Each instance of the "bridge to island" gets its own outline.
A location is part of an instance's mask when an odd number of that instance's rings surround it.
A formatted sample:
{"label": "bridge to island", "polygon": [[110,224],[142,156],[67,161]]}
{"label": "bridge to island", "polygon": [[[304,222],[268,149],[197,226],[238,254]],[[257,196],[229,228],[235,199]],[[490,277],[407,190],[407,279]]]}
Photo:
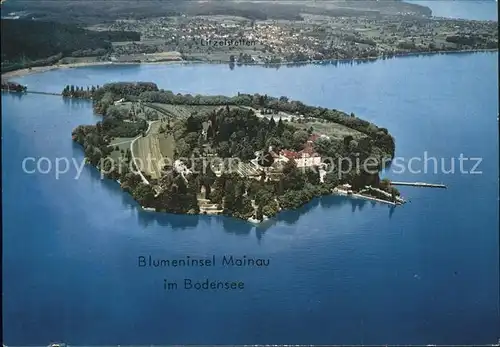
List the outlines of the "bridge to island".
{"label": "bridge to island", "polygon": [[39,91],[27,90],[21,91],[13,89],[11,89],[2,86],[2,91],[5,92],[15,93],[22,94],[36,94],[45,95],[60,96],[64,96],[60,93],[51,92]]}
{"label": "bridge to island", "polygon": [[39,91],[34,91],[28,90],[24,93],[37,94],[46,95],[61,96],[63,95],[60,93],[55,93]]}

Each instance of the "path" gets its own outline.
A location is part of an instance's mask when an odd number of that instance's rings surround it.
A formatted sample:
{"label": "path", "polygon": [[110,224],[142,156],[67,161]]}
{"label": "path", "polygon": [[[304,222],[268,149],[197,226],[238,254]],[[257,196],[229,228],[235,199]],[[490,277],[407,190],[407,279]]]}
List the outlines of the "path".
{"label": "path", "polygon": [[109,144],[108,147],[112,147],[122,145],[120,144],[125,144],[130,142],[134,140],[132,139],[130,140],[122,141],[117,143]]}

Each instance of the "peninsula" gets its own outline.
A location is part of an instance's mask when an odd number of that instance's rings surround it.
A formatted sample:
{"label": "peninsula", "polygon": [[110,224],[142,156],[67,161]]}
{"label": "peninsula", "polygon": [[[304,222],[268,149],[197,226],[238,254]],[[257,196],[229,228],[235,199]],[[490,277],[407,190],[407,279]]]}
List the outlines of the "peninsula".
{"label": "peninsula", "polygon": [[148,82],[123,82],[84,87],[66,86],[62,92],[64,97],[93,99],[94,111],[104,118],[95,125],[80,125],[72,133],[73,140],[83,146],[88,163],[98,168],[104,176],[118,181],[123,189],[131,194],[142,207],[156,211],[184,214],[222,214],[257,222],[276,215],[280,210],[300,207],[315,197],[335,193],[346,193],[397,204],[402,203],[398,190],[386,180],[380,180],[379,171],[386,162],[394,158],[395,142],[387,130],[356,117],[337,110],[308,106],[283,96],[278,98],[265,95],[238,94],[232,97],[222,96],[182,95],[159,89],[156,84]]}

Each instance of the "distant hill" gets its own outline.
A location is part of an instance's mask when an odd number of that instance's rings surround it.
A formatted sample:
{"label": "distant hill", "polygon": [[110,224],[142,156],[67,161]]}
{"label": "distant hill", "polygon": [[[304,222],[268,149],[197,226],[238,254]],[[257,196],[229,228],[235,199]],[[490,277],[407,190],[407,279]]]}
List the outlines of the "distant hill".
{"label": "distant hill", "polygon": [[369,0],[256,0],[245,2],[231,0],[190,1],[186,0],[113,0],[99,1],[77,0],[38,1],[30,0],[8,0],[2,6],[2,12],[4,16],[13,13],[24,18],[35,18],[39,20],[55,21],[63,23],[77,23],[89,25],[109,22],[118,19],[139,19],[157,17],[173,16],[182,14],[195,15],[231,15],[245,17],[251,19],[299,19],[302,13],[318,14],[334,16],[352,16],[386,14],[388,15],[407,14],[430,16],[433,12],[427,7],[409,3],[398,0],[385,0],[381,1]]}

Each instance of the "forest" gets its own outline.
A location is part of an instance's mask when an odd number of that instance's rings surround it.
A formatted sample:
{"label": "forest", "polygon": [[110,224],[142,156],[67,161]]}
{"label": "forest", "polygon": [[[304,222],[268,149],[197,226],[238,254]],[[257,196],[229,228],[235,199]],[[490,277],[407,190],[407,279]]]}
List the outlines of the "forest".
{"label": "forest", "polygon": [[92,31],[81,28],[73,24],[64,24],[53,22],[48,22],[18,19],[1,19],[1,51],[2,71],[4,72],[24,67],[31,67],[30,62],[38,62],[38,66],[52,64],[64,57],[71,56],[75,57],[88,56],[100,56],[110,51],[112,42],[127,41],[140,41],[140,34],[136,32],[119,31]]}
{"label": "forest", "polygon": [[[294,137],[297,128],[287,124],[280,119],[277,121],[258,118],[252,110],[226,107],[210,113],[194,113],[185,120],[176,122],[172,131],[176,142],[176,150],[179,157],[190,157],[195,153],[202,153],[207,146],[212,152],[222,158],[238,157],[242,160],[247,161],[255,158],[255,152],[264,150],[270,145],[274,145],[276,150],[283,148],[294,148],[300,151],[308,136],[307,132],[301,137]],[[206,137],[201,134],[205,124]]]}

